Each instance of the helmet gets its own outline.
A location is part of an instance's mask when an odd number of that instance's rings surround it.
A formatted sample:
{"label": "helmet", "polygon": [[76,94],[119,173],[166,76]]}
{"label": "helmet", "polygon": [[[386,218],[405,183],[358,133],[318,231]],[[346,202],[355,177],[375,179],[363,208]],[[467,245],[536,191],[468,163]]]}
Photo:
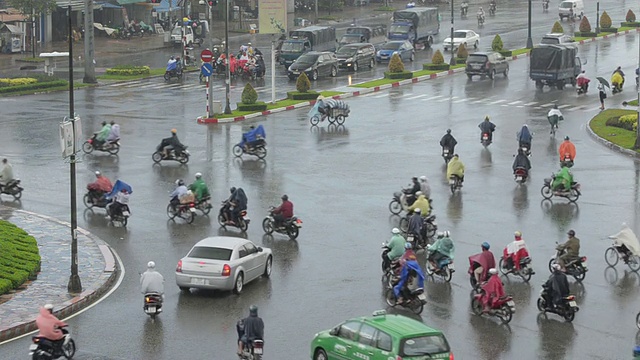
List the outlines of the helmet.
{"label": "helmet", "polygon": [[156,265],[154,261],[149,261],[147,264],[147,268],[150,269],[154,269]]}
{"label": "helmet", "polygon": [[446,132],[448,134],[452,133],[451,132],[451,129],[447,129]]}
{"label": "helmet", "polygon": [[95,171],[96,178],[97,177],[98,177],[102,175],[100,171]]}
{"label": "helmet", "polygon": [[286,195],[282,195],[281,199],[284,201],[287,201],[288,200],[288,196],[285,194]]}
{"label": "helmet", "polygon": [[567,234],[572,237],[576,235],[574,234],[576,234],[574,230],[569,230]]}
{"label": "helmet", "polygon": [[[488,121],[490,120],[490,118],[488,115],[484,117],[486,118],[483,120]],[[481,7],[480,9],[482,9]]]}
{"label": "helmet", "polygon": [[414,213],[419,214],[421,213],[421,209],[419,208],[415,208],[414,211]]}
{"label": "helmet", "polygon": [[427,177],[425,176],[420,176],[419,180],[424,182],[427,181]]}
{"label": "helmet", "polygon": [[442,232],[443,236],[444,237],[448,237],[450,236],[450,232],[447,230],[446,230]]}
{"label": "helmet", "polygon": [[325,97],[321,95],[317,97],[316,100],[324,100],[325,98]]}
{"label": "helmet", "polygon": [[173,55],[169,58],[172,60],[176,59],[175,58]]}
{"label": "helmet", "polygon": [[115,121],[113,120],[111,120],[110,125],[115,125]]}
{"label": "helmet", "polygon": [[104,126],[108,123],[106,121],[102,121],[101,125],[102,123],[102,126]]}
{"label": "helmet", "polygon": [[182,179],[178,179],[175,181],[175,185],[177,186],[181,186],[184,185],[184,181]]}
{"label": "helmet", "polygon": [[488,270],[489,274],[494,275],[498,273],[497,269],[493,268],[492,268]]}
{"label": "helmet", "polygon": [[172,130],[171,128],[171,133],[174,134],[178,133],[177,132],[177,129],[173,128]]}
{"label": "helmet", "polygon": [[443,238],[444,236],[444,232],[441,232],[441,231],[437,233],[437,238]]}
{"label": "helmet", "polygon": [[523,234],[519,231],[515,231],[514,234],[515,237],[521,237],[522,235]]}
{"label": "helmet", "polygon": [[258,307],[255,305],[251,305],[249,308],[249,310],[251,315],[255,315],[257,316],[258,311]]}
{"label": "helmet", "polygon": [[459,155],[458,154],[454,154],[454,156],[455,158],[459,158]]}
{"label": "helmet", "polygon": [[236,189],[235,187],[231,187],[230,190],[231,193],[233,193],[237,190]]}
{"label": "helmet", "polygon": [[397,228],[393,228],[392,231],[393,234],[400,234],[400,230]]}
{"label": "helmet", "polygon": [[53,305],[51,304],[45,304],[44,307],[44,309],[51,311],[53,310]]}
{"label": "helmet", "polygon": [[555,109],[558,109],[558,105],[556,104],[555,103],[553,108]]}
{"label": "helmet", "polygon": [[562,267],[559,264],[555,263],[552,265],[552,269],[555,270],[561,270]]}
{"label": "helmet", "polygon": [[408,250],[408,249],[412,249],[412,244],[410,242],[406,242],[404,246],[404,248]]}
{"label": "helmet", "polygon": [[199,172],[195,174],[195,178],[198,179],[202,177],[202,174]]}
{"label": "helmet", "polygon": [[417,191],[415,194],[416,197],[418,197],[424,194],[420,191]]}
{"label": "helmet", "polygon": [[250,46],[252,45],[251,42],[248,42],[247,45]]}
{"label": "helmet", "polygon": [[528,127],[528,125],[526,124],[524,124],[523,127]]}
{"label": "helmet", "polygon": [[564,139],[565,140],[570,140],[569,136],[565,136]]}
{"label": "helmet", "polygon": [[490,244],[487,242],[483,242],[481,245],[482,248],[488,250],[490,249]]}

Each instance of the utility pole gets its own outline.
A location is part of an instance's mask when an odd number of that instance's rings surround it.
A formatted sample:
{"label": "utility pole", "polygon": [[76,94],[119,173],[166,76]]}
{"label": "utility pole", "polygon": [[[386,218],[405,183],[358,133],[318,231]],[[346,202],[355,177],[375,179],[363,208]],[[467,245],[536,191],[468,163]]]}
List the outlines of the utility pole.
{"label": "utility pole", "polygon": [[532,36],[531,31],[532,33],[532,0],[528,0],[528,28],[527,43],[526,48],[528,49],[532,49],[533,47]]}
{"label": "utility pole", "polygon": [[451,26],[450,33],[451,45],[450,49],[451,53],[450,66],[452,66],[456,65],[455,53],[454,48],[454,1],[450,0],[451,6]]}
{"label": "utility pole", "polygon": [[84,73],[83,83],[95,84],[97,81],[95,71],[94,31],[93,4],[93,0],[84,0],[84,11],[85,15],[84,24]]}
{"label": "utility pole", "polygon": [[229,21],[229,0],[225,0],[225,59],[227,63],[225,71],[226,74],[225,79],[226,85],[225,90],[226,102],[224,112],[226,114],[232,114],[230,103],[230,79],[231,81],[230,70],[229,47],[228,25]]}

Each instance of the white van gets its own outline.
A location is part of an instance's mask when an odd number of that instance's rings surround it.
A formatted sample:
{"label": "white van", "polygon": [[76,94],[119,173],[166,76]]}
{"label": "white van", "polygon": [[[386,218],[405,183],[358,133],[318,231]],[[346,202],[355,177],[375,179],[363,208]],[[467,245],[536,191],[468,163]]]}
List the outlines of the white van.
{"label": "white van", "polygon": [[583,0],[568,0],[560,2],[562,3],[559,6],[559,15],[561,22],[565,18],[569,19],[573,17],[574,18],[582,18],[584,14],[584,5]]}

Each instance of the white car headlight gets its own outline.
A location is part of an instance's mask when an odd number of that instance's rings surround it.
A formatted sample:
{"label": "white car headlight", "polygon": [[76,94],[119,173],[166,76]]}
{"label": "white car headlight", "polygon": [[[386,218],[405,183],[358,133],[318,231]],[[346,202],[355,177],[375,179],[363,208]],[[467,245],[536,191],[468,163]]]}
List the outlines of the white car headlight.
{"label": "white car headlight", "polygon": [[313,67],[310,67],[304,70],[305,72],[310,71],[314,70],[313,69]]}
{"label": "white car headlight", "polygon": [[353,62],[354,59],[352,58],[348,58],[344,61],[347,62]]}

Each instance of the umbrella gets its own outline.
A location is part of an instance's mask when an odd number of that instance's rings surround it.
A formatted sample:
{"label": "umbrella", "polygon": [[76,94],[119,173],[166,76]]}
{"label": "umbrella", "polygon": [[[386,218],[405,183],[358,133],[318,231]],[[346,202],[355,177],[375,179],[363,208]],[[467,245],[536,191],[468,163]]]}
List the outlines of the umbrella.
{"label": "umbrella", "polygon": [[602,84],[608,88],[610,88],[610,86],[607,80],[602,77],[597,77],[597,80]]}
{"label": "umbrella", "polygon": [[124,189],[125,190],[130,194],[132,193],[132,189],[131,186],[120,180],[117,180],[114,185],[113,184],[112,191],[106,196],[107,200],[112,198],[119,192]]}

